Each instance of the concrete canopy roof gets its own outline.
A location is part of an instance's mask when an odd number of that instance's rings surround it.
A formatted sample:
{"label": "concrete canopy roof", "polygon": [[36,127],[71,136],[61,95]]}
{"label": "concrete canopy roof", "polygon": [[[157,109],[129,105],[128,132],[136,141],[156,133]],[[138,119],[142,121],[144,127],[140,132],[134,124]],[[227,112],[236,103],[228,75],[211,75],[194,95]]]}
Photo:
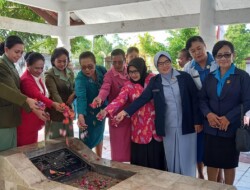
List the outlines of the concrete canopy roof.
{"label": "concrete canopy roof", "polygon": [[[162,30],[178,28],[194,27],[199,26],[200,18],[200,14],[201,0],[41,0],[8,0],[13,2],[22,4],[41,9],[57,12],[58,14],[67,12],[75,21],[81,21],[85,25],[71,26],[66,24],[66,32],[68,36],[94,35],[101,34],[131,32],[145,31]],[[220,25],[238,23],[250,23],[250,0],[215,0],[215,6],[214,25]],[[32,24],[33,22],[23,21],[22,25],[27,27],[20,27],[21,31],[38,33],[48,35],[56,35],[56,33],[60,32],[60,24],[58,27],[44,24],[33,23],[33,27],[27,26]],[[0,24],[1,28],[16,29],[13,25],[7,23],[5,24]],[[12,23],[15,19],[6,18],[5,21]],[[1,22],[5,19],[0,16]],[[37,31],[36,27],[41,31]]]}

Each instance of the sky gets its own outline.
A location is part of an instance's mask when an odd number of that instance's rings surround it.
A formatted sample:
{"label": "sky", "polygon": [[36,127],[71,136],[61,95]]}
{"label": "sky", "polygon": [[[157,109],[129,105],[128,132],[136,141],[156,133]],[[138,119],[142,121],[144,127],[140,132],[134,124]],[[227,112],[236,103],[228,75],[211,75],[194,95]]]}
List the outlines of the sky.
{"label": "sky", "polygon": [[[133,44],[139,41],[138,37],[137,37],[140,33],[140,35],[144,35],[146,32],[137,32],[135,33],[123,33],[119,34],[119,38],[120,37],[123,39],[128,39],[128,43],[131,44]],[[166,30],[160,30],[162,31],[147,32],[148,33],[155,38],[155,41],[163,43],[165,42],[161,39],[164,39],[166,38],[162,36],[166,36]],[[112,35],[108,35],[108,39],[112,39]]]}
{"label": "sky", "polygon": [[[132,45],[138,42],[139,40],[137,36],[140,34],[140,35],[144,35],[144,33],[147,33],[145,32],[136,32],[132,33],[120,33],[118,34],[120,38],[124,39],[122,40],[127,40],[129,45]],[[165,41],[161,39],[166,39],[166,30],[163,30],[159,31],[147,32],[148,33],[155,38],[155,41],[159,42],[164,44],[165,42]],[[106,37],[112,44],[112,38],[114,34],[108,34],[107,33]],[[91,41],[93,36],[87,36],[87,37]]]}
{"label": "sky", "polygon": [[[139,41],[138,36],[139,34],[143,35],[145,35],[143,34],[147,32],[134,32],[135,33],[120,33],[118,34],[120,38],[124,39],[122,40],[127,40],[128,44],[128,45],[132,45],[138,42]],[[159,42],[164,44],[167,45],[165,40],[166,38],[166,30],[159,30],[161,31],[156,31],[148,32],[147,33],[154,37],[156,42]],[[221,32],[223,33],[221,37],[222,40],[223,38],[223,36],[226,31],[228,27],[228,25],[223,25],[223,28]],[[114,34],[107,34],[106,36],[108,40],[112,43],[113,37]],[[93,36],[88,36],[86,37],[90,40],[92,40]],[[247,24],[247,28],[249,28],[250,30],[250,24]]]}

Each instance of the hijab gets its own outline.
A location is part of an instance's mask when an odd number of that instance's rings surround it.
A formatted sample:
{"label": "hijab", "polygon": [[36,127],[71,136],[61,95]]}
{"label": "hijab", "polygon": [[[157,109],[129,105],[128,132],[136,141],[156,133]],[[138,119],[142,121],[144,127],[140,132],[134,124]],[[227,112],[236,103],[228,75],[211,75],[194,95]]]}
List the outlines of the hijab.
{"label": "hijab", "polygon": [[[170,55],[169,53],[164,51],[161,51],[157,53],[154,57],[154,64],[157,69],[158,67],[158,61],[161,56],[164,56],[170,60],[170,61],[172,65],[172,60]],[[172,72],[170,72],[166,74],[160,74],[163,78],[169,81],[171,80],[173,72],[173,67],[171,71]]]}
{"label": "hijab", "polygon": [[135,58],[130,61],[127,68],[127,72],[129,73],[129,68],[130,66],[134,66],[138,71],[140,74],[140,80],[136,81],[133,81],[130,77],[130,80],[131,82],[136,84],[137,83],[141,85],[143,88],[144,86],[145,80],[148,74],[147,71],[147,67],[145,62],[143,58],[137,57],[139,58]]}
{"label": "hijab", "polygon": [[158,61],[161,56],[163,56],[167,57],[170,61],[171,63],[172,61],[171,57],[169,53],[164,51],[161,51],[157,53],[154,57],[154,64],[156,68],[158,68],[157,64],[158,66]]}

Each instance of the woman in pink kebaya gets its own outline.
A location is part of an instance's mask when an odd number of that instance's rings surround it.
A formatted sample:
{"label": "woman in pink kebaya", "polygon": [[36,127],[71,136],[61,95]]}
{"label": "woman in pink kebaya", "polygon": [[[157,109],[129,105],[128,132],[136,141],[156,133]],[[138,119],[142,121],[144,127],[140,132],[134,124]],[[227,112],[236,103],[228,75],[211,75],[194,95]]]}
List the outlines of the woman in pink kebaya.
{"label": "woman in pink kebaya", "polygon": [[[155,121],[155,111],[154,107],[153,100],[151,100],[137,111],[136,113],[131,116],[131,126],[127,126],[127,128],[131,127],[131,164],[143,166],[158,169],[165,170],[165,157],[163,145],[162,138],[156,135],[155,126],[154,119]],[[124,86],[117,97],[102,111],[97,116],[101,118],[107,115],[111,118],[113,118],[119,109],[125,105],[132,102],[140,96],[144,89],[148,84],[150,80],[154,75],[147,73],[147,68],[145,62],[142,58],[135,58],[128,64],[127,71],[131,81],[126,82]],[[119,128],[119,126],[116,127]]]}
{"label": "woman in pink kebaya", "polygon": [[[120,49],[114,49],[111,54],[112,64],[112,68],[105,74],[102,86],[97,97],[93,101],[94,104],[97,104],[98,108],[106,99],[110,102],[115,99],[118,95],[121,89],[128,80],[128,78],[124,51]],[[131,123],[130,118],[127,118],[118,124],[118,128],[110,119],[109,122],[110,144],[111,150],[111,159],[115,161],[124,162],[130,162],[130,149],[131,143],[130,145],[131,127]],[[125,105],[118,110],[117,109],[117,113],[124,109],[127,105]]]}

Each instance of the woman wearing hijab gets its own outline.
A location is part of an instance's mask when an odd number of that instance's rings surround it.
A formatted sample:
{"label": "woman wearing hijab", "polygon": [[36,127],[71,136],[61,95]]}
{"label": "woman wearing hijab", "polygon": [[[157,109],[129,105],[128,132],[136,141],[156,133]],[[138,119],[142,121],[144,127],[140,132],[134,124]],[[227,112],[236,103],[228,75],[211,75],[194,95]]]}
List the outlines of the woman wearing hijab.
{"label": "woman wearing hijab", "polygon": [[[131,164],[143,166],[158,169],[165,170],[165,158],[162,137],[156,135],[155,126],[154,119],[155,121],[155,111],[154,107],[153,100],[151,100],[143,106],[136,112],[131,116],[131,131]],[[99,113],[103,117],[108,114],[112,119],[114,113],[118,112],[118,109],[127,103],[131,103],[140,96],[144,89],[148,85],[150,80],[154,75],[147,73],[147,68],[145,62],[142,58],[135,58],[128,64],[127,71],[131,81],[126,82],[124,86],[116,99],[113,100],[103,111]]]}
{"label": "woman wearing hijab", "polygon": [[155,107],[155,120],[156,134],[163,137],[163,141],[168,171],[184,175],[195,177],[196,169],[196,132],[201,128],[200,113],[198,108],[197,93],[197,89],[190,75],[184,72],[175,70],[172,66],[171,61],[172,61],[170,56],[167,52],[161,51],[156,54],[154,58],[154,63],[159,72],[159,74],[153,77],[148,85],[139,98],[138,97],[135,101],[116,116],[116,120],[119,122],[126,116],[131,116],[141,107],[153,99]]}

